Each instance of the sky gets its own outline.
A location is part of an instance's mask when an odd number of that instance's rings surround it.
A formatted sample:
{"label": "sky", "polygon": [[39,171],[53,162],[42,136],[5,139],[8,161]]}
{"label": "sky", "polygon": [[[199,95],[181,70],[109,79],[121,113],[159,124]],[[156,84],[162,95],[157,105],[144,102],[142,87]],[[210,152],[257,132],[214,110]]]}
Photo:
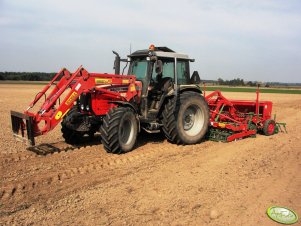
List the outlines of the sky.
{"label": "sky", "polygon": [[228,80],[240,77],[246,81],[279,82],[301,82],[301,0],[295,0],[154,0],[150,1],[126,0],[25,0],[0,0],[0,71],[51,72],[59,71],[63,66],[73,72],[81,65],[90,72],[112,73],[114,57],[112,50],[118,51],[123,58],[132,50],[147,49],[151,43],[157,46],[166,46],[178,52],[187,54],[196,61],[190,67],[198,71],[202,79],[221,79]]}

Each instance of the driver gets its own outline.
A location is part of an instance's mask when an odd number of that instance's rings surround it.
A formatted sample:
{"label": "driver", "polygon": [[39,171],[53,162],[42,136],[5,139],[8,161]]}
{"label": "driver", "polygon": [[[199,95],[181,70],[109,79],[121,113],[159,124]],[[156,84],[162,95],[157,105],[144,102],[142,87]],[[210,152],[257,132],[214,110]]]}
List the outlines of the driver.
{"label": "driver", "polygon": [[156,65],[155,70],[157,75],[155,80],[151,81],[149,89],[149,91],[151,91],[155,93],[160,94],[168,92],[170,87],[171,87],[172,81],[173,80],[169,77],[163,77],[163,72],[162,67],[163,69],[162,61],[160,60],[158,60],[155,65]]}

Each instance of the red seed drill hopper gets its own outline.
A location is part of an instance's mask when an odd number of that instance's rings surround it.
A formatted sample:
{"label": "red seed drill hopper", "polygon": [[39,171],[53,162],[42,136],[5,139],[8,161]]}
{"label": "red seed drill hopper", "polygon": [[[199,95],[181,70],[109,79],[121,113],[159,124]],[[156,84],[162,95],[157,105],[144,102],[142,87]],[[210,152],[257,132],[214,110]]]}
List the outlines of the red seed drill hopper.
{"label": "red seed drill hopper", "polygon": [[276,114],[272,120],[272,101],[259,101],[259,89],[256,90],[256,101],[248,100],[232,100],[228,99],[218,90],[213,92],[205,97],[210,110],[210,122],[211,126],[207,135],[210,140],[227,142],[248,137],[255,137],[258,132],[268,136],[281,132],[286,131],[286,123],[275,122]]}

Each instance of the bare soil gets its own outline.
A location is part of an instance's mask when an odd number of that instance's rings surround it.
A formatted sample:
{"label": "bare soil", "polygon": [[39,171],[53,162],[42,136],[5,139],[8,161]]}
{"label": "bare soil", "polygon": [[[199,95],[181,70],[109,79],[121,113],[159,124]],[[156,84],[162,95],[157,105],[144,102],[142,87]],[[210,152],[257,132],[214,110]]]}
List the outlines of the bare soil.
{"label": "bare soil", "polygon": [[[107,154],[100,143],[99,135],[95,141],[79,147],[71,146],[65,143],[61,135],[60,126],[45,136],[37,138],[38,146],[28,150],[25,145],[15,141],[12,135],[10,121],[10,110],[23,111],[42,86],[18,85],[0,85],[0,116],[1,124],[0,137],[0,225],[253,225],[279,225],[267,217],[266,212],[267,208],[274,205],[288,206],[301,215],[301,164],[300,160],[301,146],[301,132],[300,128],[301,110],[301,95],[271,94],[262,94],[260,99],[273,101],[278,121],[287,123],[288,133],[280,133],[269,137],[261,135],[229,143],[206,141],[196,145],[180,146],[168,143],[161,134],[149,135],[144,134],[139,136],[136,150],[122,155]],[[255,99],[255,93],[224,93],[225,96],[235,99]]]}

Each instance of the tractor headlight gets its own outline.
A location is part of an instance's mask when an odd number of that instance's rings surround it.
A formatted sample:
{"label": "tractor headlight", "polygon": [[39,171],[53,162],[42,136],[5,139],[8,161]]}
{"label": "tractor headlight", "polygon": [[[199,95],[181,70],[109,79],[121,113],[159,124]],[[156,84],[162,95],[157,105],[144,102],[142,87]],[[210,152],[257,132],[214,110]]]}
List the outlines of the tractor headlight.
{"label": "tractor headlight", "polygon": [[90,108],[88,104],[86,107],[87,112],[88,111],[90,111]]}
{"label": "tractor headlight", "polygon": [[80,107],[82,111],[83,109],[84,111],[84,105],[82,103]]}

